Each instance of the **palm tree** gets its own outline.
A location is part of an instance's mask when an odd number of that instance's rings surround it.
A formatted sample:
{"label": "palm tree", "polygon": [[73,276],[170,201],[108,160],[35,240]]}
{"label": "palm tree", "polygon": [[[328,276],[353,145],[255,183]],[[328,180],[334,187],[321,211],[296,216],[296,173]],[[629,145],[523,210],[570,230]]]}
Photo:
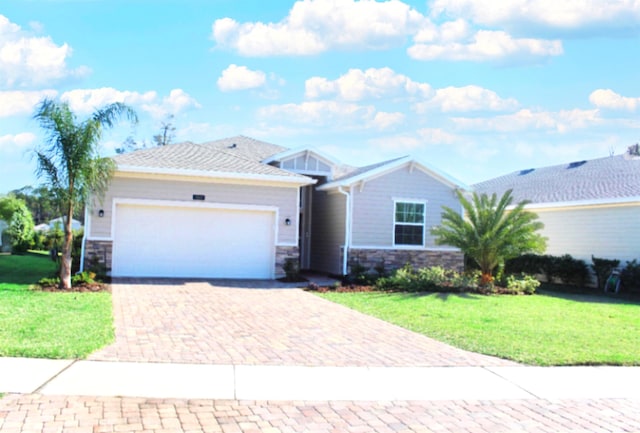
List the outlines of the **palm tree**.
{"label": "palm tree", "polygon": [[135,123],[137,119],[136,113],[127,105],[120,103],[113,103],[96,110],[88,119],[79,122],[67,103],[46,99],[40,103],[33,117],[46,132],[45,145],[36,150],[37,166],[36,174],[40,178],[44,178],[54,191],[59,209],[62,214],[64,223],[64,235],[60,273],[60,289],[71,289],[72,217],[76,208],[86,202],[90,195],[102,196],[107,187],[116,164],[110,158],[101,158],[99,154],[99,143],[102,137],[103,128],[112,128],[118,119],[124,117]]}
{"label": "palm tree", "polygon": [[499,200],[495,193],[490,197],[486,194],[479,195],[474,192],[471,200],[466,199],[460,191],[456,191],[458,198],[464,209],[465,215],[448,207],[443,207],[442,224],[432,229],[431,233],[436,236],[436,244],[456,246],[479,265],[482,275],[482,284],[489,284],[493,279],[493,270],[504,261],[526,253],[543,253],[546,247],[546,239],[536,232],[543,228],[543,224],[537,220],[538,216],[534,213],[524,209],[526,201],[521,202],[512,209],[508,209],[513,200],[512,191],[508,189]]}

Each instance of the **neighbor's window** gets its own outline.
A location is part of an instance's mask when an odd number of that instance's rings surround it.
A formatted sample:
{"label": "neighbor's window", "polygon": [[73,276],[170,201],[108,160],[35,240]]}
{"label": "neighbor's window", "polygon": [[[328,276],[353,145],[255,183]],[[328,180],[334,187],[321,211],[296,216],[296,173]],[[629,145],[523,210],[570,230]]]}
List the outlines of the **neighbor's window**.
{"label": "neighbor's window", "polygon": [[423,245],[424,241],[425,211],[425,203],[419,202],[403,202],[397,201],[395,205],[394,232],[394,245]]}

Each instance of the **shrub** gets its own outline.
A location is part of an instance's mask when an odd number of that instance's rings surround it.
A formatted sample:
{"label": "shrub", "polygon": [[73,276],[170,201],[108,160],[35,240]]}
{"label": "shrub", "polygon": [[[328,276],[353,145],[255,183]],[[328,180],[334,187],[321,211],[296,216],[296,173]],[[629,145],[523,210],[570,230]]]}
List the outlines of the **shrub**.
{"label": "shrub", "polygon": [[508,293],[517,294],[525,294],[530,295],[535,293],[536,289],[540,286],[540,282],[531,275],[521,274],[523,275],[517,276],[511,275],[507,277],[507,281],[506,288]]}
{"label": "shrub", "polygon": [[430,290],[444,285],[450,281],[451,270],[450,272],[439,266],[432,267],[419,269],[416,276],[416,282],[420,289],[421,290]]}
{"label": "shrub", "polygon": [[383,257],[380,262],[374,267],[375,272],[377,273],[377,277],[380,278],[388,276],[389,272],[387,270],[385,266],[385,260]]}
{"label": "shrub", "polygon": [[298,259],[294,258],[286,258],[283,267],[285,273],[285,277],[286,281],[292,282],[296,282],[300,280],[299,267],[299,263]]}
{"label": "shrub", "polygon": [[375,283],[375,287],[380,290],[394,290],[415,291],[417,285],[415,281],[415,272],[411,265],[407,264],[404,266],[394,271],[387,277],[379,278]]}
{"label": "shrub", "polygon": [[604,285],[612,271],[618,267],[620,263],[620,260],[615,260],[599,258],[592,256],[592,263],[591,267],[596,275],[597,283],[599,289],[603,289]]}
{"label": "shrub", "polygon": [[38,285],[42,286],[43,287],[55,287],[59,286],[59,277],[44,277],[46,278],[42,278],[38,281]]}
{"label": "shrub", "polygon": [[563,283],[578,286],[584,286],[587,282],[589,278],[589,269],[586,263],[582,260],[573,258],[571,255],[566,254],[558,258],[555,264],[556,268],[555,272],[557,276]]}
{"label": "shrub", "polygon": [[369,285],[374,284],[379,277],[377,277],[369,273],[369,269],[363,265],[358,259],[354,259],[350,264],[350,271],[348,275],[344,278],[344,283],[348,284]]}
{"label": "shrub", "polygon": [[561,256],[526,254],[506,262],[504,271],[508,274],[542,274],[547,281],[552,282],[559,279],[563,284],[570,284],[578,286],[584,285],[589,280],[589,269],[587,264],[582,260],[574,258],[571,255],[567,254]]}
{"label": "shrub", "polygon": [[626,264],[625,268],[621,272],[621,281],[624,287],[628,289],[640,289],[640,263],[635,259]]}
{"label": "shrub", "polygon": [[453,288],[456,288],[460,291],[469,291],[474,292],[479,291],[479,284],[481,277],[481,273],[478,268],[478,270],[469,271],[462,273],[453,272],[450,283]]}
{"label": "shrub", "polygon": [[75,286],[83,284],[94,284],[95,282],[96,274],[92,272],[84,271],[83,272],[73,275],[71,279],[72,285]]}

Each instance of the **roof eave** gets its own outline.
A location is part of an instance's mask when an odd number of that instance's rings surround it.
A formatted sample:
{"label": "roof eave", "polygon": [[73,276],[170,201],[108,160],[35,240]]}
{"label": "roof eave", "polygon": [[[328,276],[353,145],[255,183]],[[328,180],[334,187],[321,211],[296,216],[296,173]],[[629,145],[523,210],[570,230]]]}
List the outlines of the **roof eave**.
{"label": "roof eave", "polygon": [[[529,203],[524,207],[527,209],[549,209],[569,207],[585,207],[594,206],[617,205],[623,205],[627,204],[640,203],[640,196],[632,196],[628,197],[623,197],[605,198],[581,200],[563,201],[551,202]],[[513,209],[518,205],[511,205],[506,209]]]}
{"label": "roof eave", "polygon": [[129,173],[182,176],[187,177],[200,177],[214,179],[275,182],[300,186],[315,184],[316,180],[302,175],[288,176],[269,175],[265,174],[243,173],[223,172],[198,170],[176,169],[172,169],[149,167],[144,167],[125,165],[118,165],[116,173]]}

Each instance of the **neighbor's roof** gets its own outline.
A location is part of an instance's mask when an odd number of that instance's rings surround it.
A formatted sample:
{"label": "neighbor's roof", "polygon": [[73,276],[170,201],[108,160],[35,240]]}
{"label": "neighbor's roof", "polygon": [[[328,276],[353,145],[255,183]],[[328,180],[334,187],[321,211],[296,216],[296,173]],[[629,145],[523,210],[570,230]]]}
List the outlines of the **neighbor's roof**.
{"label": "neighbor's roof", "polygon": [[520,171],[485,181],[474,185],[476,192],[501,195],[507,190],[512,189],[515,203],[525,200],[535,203],[584,202],[601,201],[640,197],[640,158],[633,158],[626,154],[590,160],[580,161],[565,164]]}
{"label": "neighbor's roof", "polygon": [[160,173],[173,172],[197,173],[214,175],[222,174],[275,177],[304,180],[304,176],[261,163],[260,161],[272,154],[280,152],[285,148],[242,136],[238,136],[200,144],[186,142],[144,149],[115,156],[114,159],[121,171],[129,171],[142,170],[147,172],[156,170]]}

